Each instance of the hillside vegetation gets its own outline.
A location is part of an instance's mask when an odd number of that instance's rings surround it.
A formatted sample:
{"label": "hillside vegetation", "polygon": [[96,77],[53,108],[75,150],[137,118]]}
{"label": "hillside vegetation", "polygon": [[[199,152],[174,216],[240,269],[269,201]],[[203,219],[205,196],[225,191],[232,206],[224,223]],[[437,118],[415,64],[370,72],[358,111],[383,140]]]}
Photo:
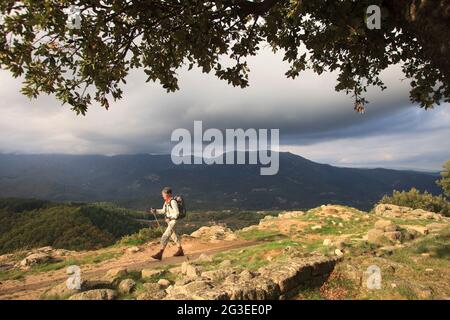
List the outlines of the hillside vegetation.
{"label": "hillside vegetation", "polygon": [[138,232],[144,226],[133,219],[133,215],[128,210],[114,207],[110,205],[94,204],[61,204],[38,200],[16,199],[2,199],[0,203],[0,253],[7,253],[15,250],[48,246],[73,250],[79,250],[94,249],[110,245],[123,236]]}
{"label": "hillside vegetation", "polygon": [[421,193],[418,189],[413,188],[409,191],[394,191],[391,196],[386,195],[380,200],[379,204],[391,204],[408,207],[415,209],[421,209],[441,214],[445,216],[450,216],[450,204],[443,195],[435,196],[427,192]]}
{"label": "hillside vegetation", "polygon": [[[148,257],[160,247],[155,233],[147,229],[136,234],[122,238],[116,245],[94,251],[78,252],[66,252],[49,247],[0,256],[0,299],[70,299],[74,300],[109,299],[134,299],[143,300],[166,299],[239,299],[249,300],[270,299],[449,299],[449,261],[450,219],[433,212],[390,204],[379,204],[369,213],[346,206],[326,205],[303,211],[289,211],[267,214],[256,223],[234,231],[222,225],[204,226],[181,239],[188,257],[172,257],[177,246],[170,245],[164,255],[163,261],[153,261]],[[83,282],[80,290],[68,289],[66,268],[72,265],[80,266]],[[373,287],[374,267],[381,276],[378,287]]]}

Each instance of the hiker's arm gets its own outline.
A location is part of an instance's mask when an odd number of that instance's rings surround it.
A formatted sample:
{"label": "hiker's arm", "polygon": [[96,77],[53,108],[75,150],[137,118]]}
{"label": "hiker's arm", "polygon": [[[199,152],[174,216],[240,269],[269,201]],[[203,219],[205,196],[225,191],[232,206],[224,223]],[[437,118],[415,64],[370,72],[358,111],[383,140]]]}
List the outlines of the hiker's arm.
{"label": "hiker's arm", "polygon": [[161,215],[165,214],[165,206],[163,205],[164,206],[160,209],[155,209],[155,213],[157,214],[161,214]]}
{"label": "hiker's arm", "polygon": [[176,200],[172,199],[170,205],[171,205],[171,209],[167,211],[169,211],[167,215],[167,218],[172,219],[177,219],[179,215],[179,211],[178,204]]}

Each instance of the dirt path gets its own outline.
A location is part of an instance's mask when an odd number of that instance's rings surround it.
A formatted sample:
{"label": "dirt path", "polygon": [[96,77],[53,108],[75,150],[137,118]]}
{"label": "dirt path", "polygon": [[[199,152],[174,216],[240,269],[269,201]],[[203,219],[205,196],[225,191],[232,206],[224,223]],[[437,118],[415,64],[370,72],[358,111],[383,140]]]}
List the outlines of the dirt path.
{"label": "dirt path", "polygon": [[[152,260],[149,257],[150,253],[155,251],[156,245],[151,244],[141,252],[133,255],[126,254],[118,259],[111,261],[106,261],[97,265],[87,265],[81,266],[83,279],[92,279],[99,278],[105,274],[110,269],[121,267],[125,267],[131,271],[140,270],[144,268],[155,268],[167,265],[180,264],[185,261],[193,260],[197,258],[203,253],[210,255],[233,249],[248,247],[257,244],[257,242],[253,242],[238,240],[236,241],[224,241],[217,243],[192,242],[185,245],[187,254],[182,257],[174,257],[170,255],[174,248],[168,248],[167,253],[168,257],[160,261]],[[45,273],[27,276],[21,283],[17,281],[0,285],[0,300],[11,299],[38,299],[45,290],[61,283],[68,278],[63,269],[51,274]]]}

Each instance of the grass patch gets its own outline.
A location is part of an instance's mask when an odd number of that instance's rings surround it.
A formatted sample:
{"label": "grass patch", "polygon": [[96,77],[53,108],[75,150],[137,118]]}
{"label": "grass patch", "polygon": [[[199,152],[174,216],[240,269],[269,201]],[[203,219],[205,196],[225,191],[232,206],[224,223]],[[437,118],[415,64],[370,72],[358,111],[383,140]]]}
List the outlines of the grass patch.
{"label": "grass patch", "polygon": [[414,291],[408,284],[400,284],[397,289],[397,290],[400,295],[408,300],[417,300],[418,298],[417,294]]}
{"label": "grass patch", "polygon": [[162,235],[162,231],[158,228],[143,228],[138,232],[131,235],[125,236],[116,243],[117,246],[135,246],[143,244],[151,240],[157,239],[158,238]]}
{"label": "grass patch", "polygon": [[0,281],[9,280],[19,280],[23,279],[25,275],[25,271],[15,269],[11,269],[11,270],[4,271],[0,271]]}
{"label": "grass patch", "polygon": [[275,241],[241,249],[235,249],[220,253],[215,255],[213,262],[202,263],[205,269],[213,270],[218,268],[220,263],[225,260],[229,260],[232,262],[232,266],[238,268],[243,268],[254,271],[276,260],[282,259],[287,257],[287,255],[282,253],[279,255],[274,257],[272,261],[267,260],[264,256],[266,252],[275,250],[281,250],[290,246],[292,247],[296,247],[300,246],[300,243],[290,240],[283,240],[279,241]]}
{"label": "grass patch", "polygon": [[287,238],[287,236],[283,234],[278,231],[269,230],[251,229],[252,230],[244,231],[238,231],[237,233],[238,235],[246,240],[251,241],[249,240],[256,241],[273,241]]}

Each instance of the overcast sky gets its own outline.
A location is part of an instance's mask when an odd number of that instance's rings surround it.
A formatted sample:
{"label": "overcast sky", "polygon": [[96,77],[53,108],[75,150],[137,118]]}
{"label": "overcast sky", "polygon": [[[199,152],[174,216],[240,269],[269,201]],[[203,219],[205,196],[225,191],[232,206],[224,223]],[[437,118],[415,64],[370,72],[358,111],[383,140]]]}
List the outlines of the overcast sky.
{"label": "overcast sky", "polygon": [[376,88],[367,95],[370,102],[364,115],[355,114],[351,97],[334,91],[336,74],[328,74],[319,76],[307,71],[294,81],[283,76],[287,69],[280,56],[265,51],[250,60],[250,87],[245,89],[234,88],[210,75],[203,74],[197,70],[188,72],[179,71],[181,91],[167,94],[158,84],[145,83],[145,76],[140,72],[130,74],[122,101],[112,104],[109,112],[94,105],[88,112],[87,116],[76,116],[69,106],[63,106],[52,96],[44,96],[31,101],[20,94],[20,80],[15,80],[5,71],[0,71],[1,121],[0,152],[9,153],[129,154],[134,153],[169,153],[173,145],[170,141],[171,132],[178,127],[192,130],[194,120],[202,120],[205,128],[280,128],[281,150],[296,153],[314,161],[341,166],[407,168],[431,170],[439,170],[444,161],[450,158],[450,109],[448,104],[426,111],[408,102],[408,81],[402,81],[403,75],[399,67],[393,67],[382,75],[389,89],[382,92]]}

